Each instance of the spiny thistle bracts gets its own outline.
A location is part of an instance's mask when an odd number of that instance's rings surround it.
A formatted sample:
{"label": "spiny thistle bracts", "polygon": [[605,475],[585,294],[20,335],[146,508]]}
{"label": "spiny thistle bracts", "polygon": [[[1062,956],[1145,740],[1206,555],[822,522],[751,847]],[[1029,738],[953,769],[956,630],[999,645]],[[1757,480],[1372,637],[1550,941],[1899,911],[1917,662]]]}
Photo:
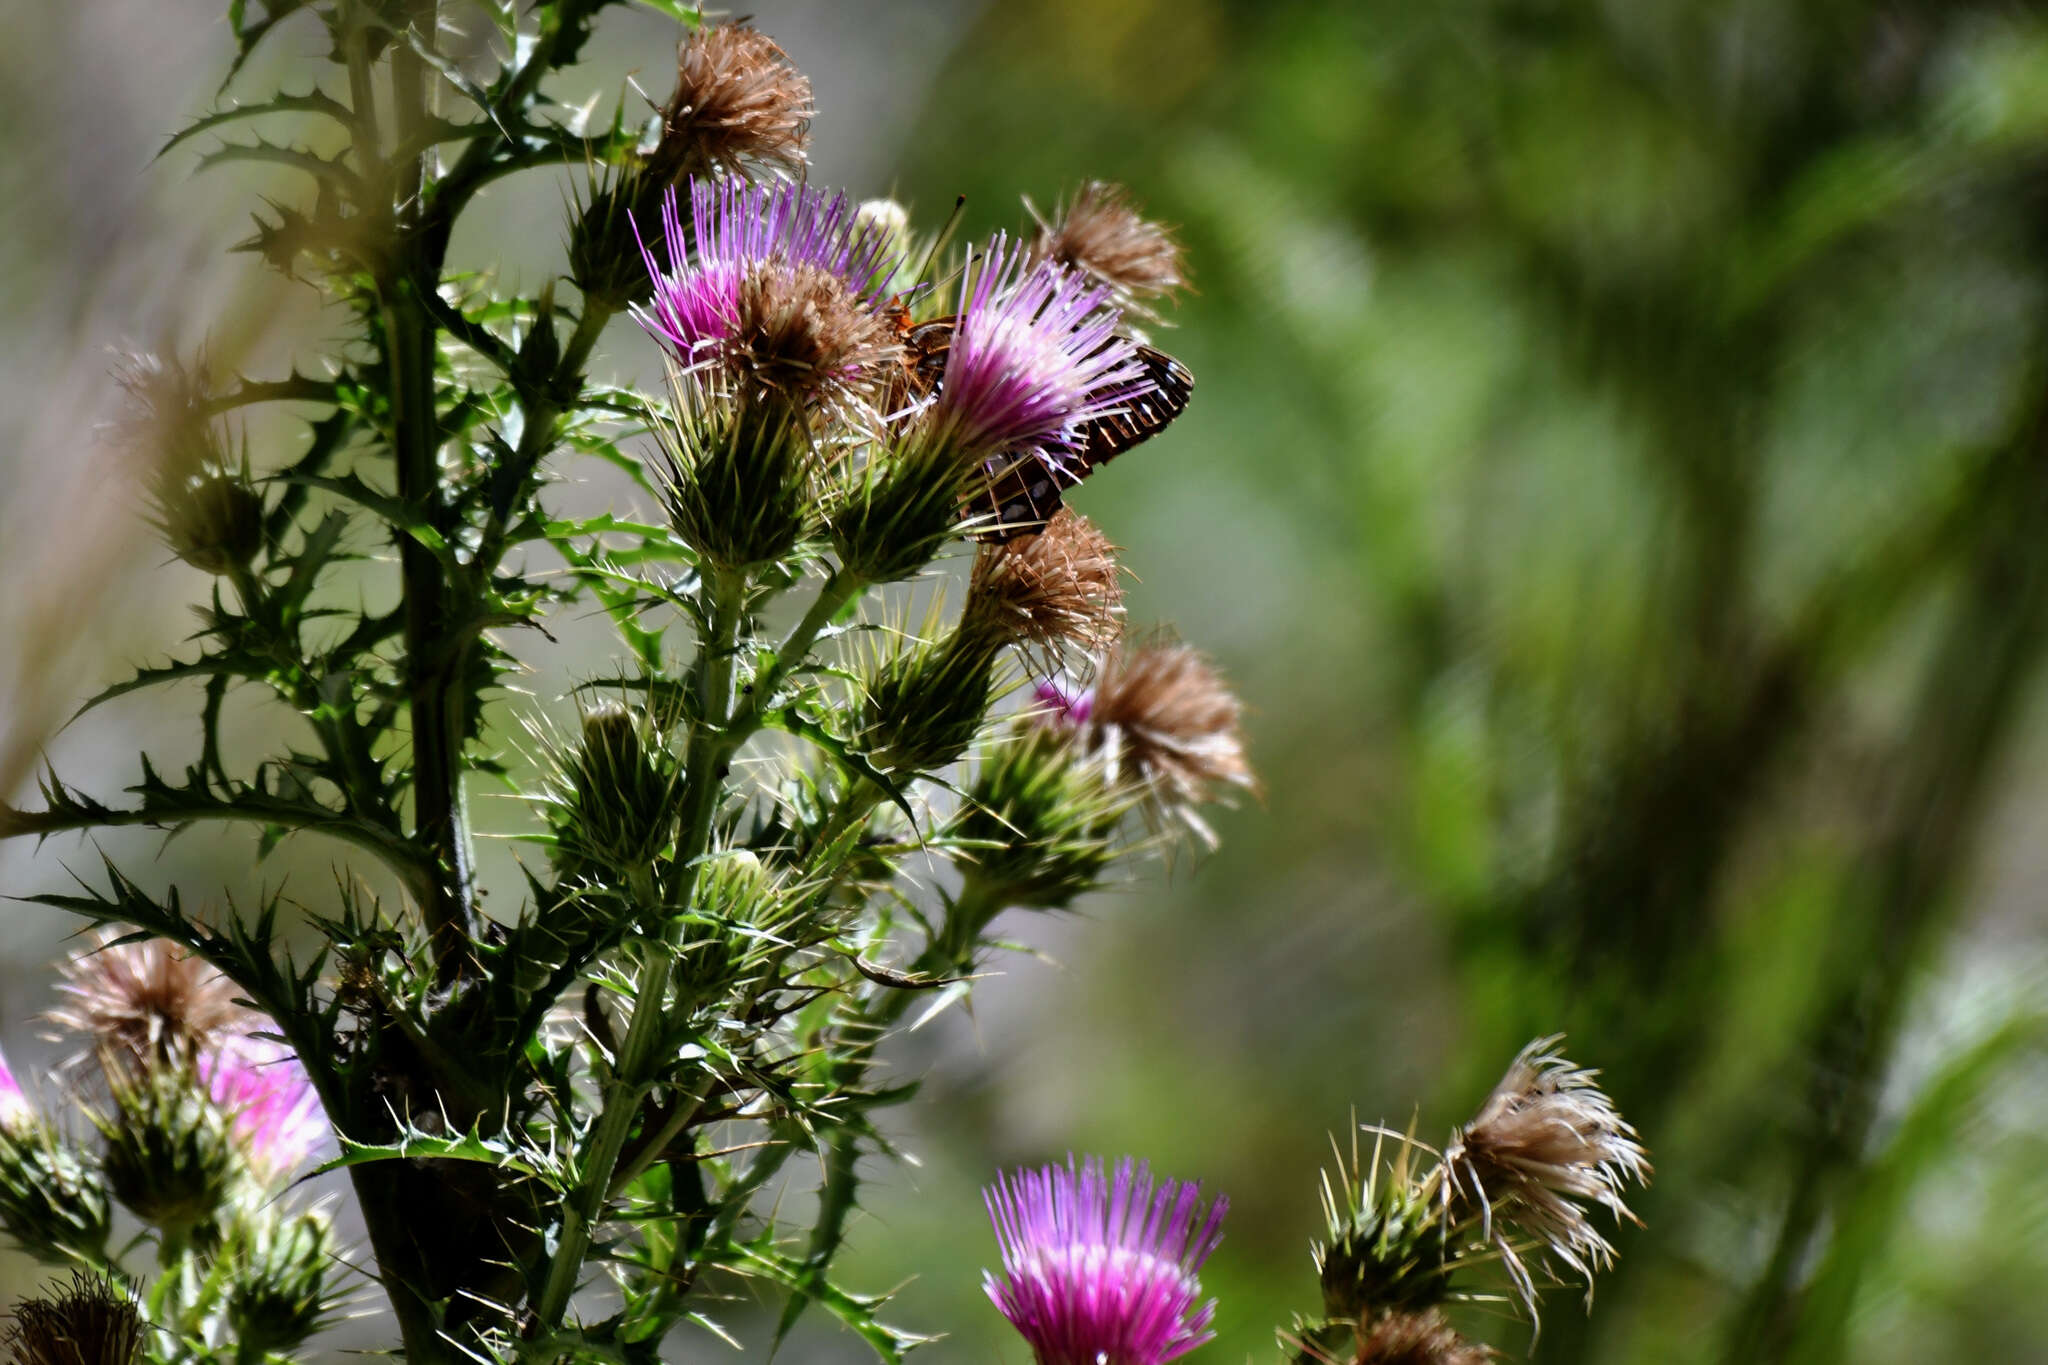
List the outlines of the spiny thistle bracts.
{"label": "spiny thistle bracts", "polygon": [[109,1277],[76,1272],[69,1287],[46,1296],[31,1297],[15,1307],[1,1343],[17,1365],[135,1365],[142,1347],[143,1320],[137,1303]]}
{"label": "spiny thistle bracts", "polygon": [[988,1297],[1028,1342],[1039,1365],[1162,1365],[1213,1339],[1214,1301],[1200,1303],[1199,1269],[1218,1243],[1228,1200],[1219,1198],[1205,1208],[1198,1185],[1168,1180],[1156,1183],[1148,1165],[1125,1158],[1109,1172],[1099,1158],[1077,1163],[1070,1157],[1067,1164],[1001,1176],[983,1192],[1002,1252],[1003,1272],[984,1274]]}

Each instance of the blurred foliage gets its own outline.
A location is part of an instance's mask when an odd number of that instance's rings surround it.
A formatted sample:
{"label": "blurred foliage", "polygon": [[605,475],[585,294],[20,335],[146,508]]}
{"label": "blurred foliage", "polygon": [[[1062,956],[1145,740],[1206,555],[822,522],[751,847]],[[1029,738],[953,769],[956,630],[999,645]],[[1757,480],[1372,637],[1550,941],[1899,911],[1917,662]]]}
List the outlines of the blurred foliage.
{"label": "blurred foliage", "polygon": [[932,1169],[862,1242],[873,1276],[926,1275],[905,1293],[978,1354],[999,1351],[999,1325],[962,1274],[936,1282],[934,1245],[990,1259],[969,1193],[989,1166],[1083,1148],[1136,1151],[1228,1189],[1235,1209],[1208,1282],[1224,1301],[1212,1358],[1268,1357],[1268,1329],[1311,1301],[1312,1168],[1323,1132],[1346,1118],[1406,1120],[1404,1094],[1426,1092],[1425,1137],[1463,1116],[1520,1040],[1561,1028],[1645,1134],[1660,1171],[1595,1318],[1547,1314],[1539,1361],[1879,1361],[2031,1359],[2048,1339],[2048,1308],[2024,1289],[2048,1272],[2040,912],[2023,870],[2041,806],[2035,702],[2048,601],[2048,180],[2048,19],[2024,5],[1869,3],[1122,3],[1044,0],[990,10],[931,97],[905,193],[926,211],[964,191],[971,227],[1010,223],[1016,185],[1046,205],[1079,173],[1122,179],[1187,237],[1198,291],[1163,341],[1198,374],[1195,420],[1101,476],[1076,500],[1125,532],[1149,575],[1133,610],[1228,624],[1270,802],[1229,821],[1223,854],[1151,909],[1104,908],[1072,973],[957,1067],[943,1056],[919,1112]]}

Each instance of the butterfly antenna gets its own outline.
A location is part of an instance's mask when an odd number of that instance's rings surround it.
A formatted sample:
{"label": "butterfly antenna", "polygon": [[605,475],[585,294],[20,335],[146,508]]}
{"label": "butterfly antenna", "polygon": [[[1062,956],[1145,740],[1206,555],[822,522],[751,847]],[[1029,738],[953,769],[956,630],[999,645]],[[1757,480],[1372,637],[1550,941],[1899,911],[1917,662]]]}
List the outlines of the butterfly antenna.
{"label": "butterfly antenna", "polygon": [[915,278],[914,284],[921,284],[926,281],[934,263],[951,241],[964,211],[966,196],[962,194],[957,197],[951,213],[940,230]]}

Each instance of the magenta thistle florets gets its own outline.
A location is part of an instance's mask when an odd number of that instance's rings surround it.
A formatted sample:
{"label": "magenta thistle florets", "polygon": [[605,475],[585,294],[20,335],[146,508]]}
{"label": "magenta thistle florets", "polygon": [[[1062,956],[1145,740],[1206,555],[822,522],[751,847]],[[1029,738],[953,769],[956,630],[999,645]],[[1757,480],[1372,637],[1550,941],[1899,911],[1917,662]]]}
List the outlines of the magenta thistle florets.
{"label": "magenta thistle florets", "polygon": [[976,458],[1005,462],[1033,457],[1066,469],[1085,447],[1085,423],[1121,409],[1156,388],[1137,359],[1135,343],[1117,334],[1119,315],[1107,306],[1109,290],[1049,260],[1033,266],[1029,252],[999,235],[962,284],[962,306],[930,417],[933,434]]}
{"label": "magenta thistle florets", "polygon": [[329,1127],[325,1112],[302,1064],[288,1047],[261,1039],[236,1039],[198,1060],[198,1071],[212,1101],[232,1119],[236,1136],[250,1160],[266,1177],[276,1178],[291,1172],[326,1141]]}
{"label": "magenta thistle florets", "polygon": [[1070,1156],[1067,1164],[1001,1176],[983,1192],[1002,1252],[1003,1274],[986,1273],[984,1288],[995,1305],[1030,1344],[1039,1365],[1162,1365],[1211,1340],[1215,1302],[1199,1303],[1198,1269],[1217,1245],[1228,1200],[1220,1198],[1205,1209],[1198,1184],[1168,1180],[1156,1184],[1147,1164],[1125,1158],[1109,1173],[1098,1158],[1077,1165]]}
{"label": "magenta thistle florets", "polygon": [[0,1131],[12,1132],[30,1125],[35,1119],[35,1110],[4,1056],[0,1054]]}
{"label": "magenta thistle florets", "polygon": [[740,321],[741,292],[749,277],[768,265],[818,271],[837,279],[856,306],[878,313],[896,264],[887,255],[889,237],[881,227],[861,221],[851,200],[803,185],[757,186],[738,181],[690,179],[691,231],[685,233],[675,192],[664,196],[662,214],[666,270],[643,240],[642,253],[655,288],[650,307],[633,309],[637,320],[686,367],[706,362],[735,337]]}
{"label": "magenta thistle florets", "polygon": [[1047,722],[1076,729],[1087,725],[1094,709],[1094,692],[1092,687],[1079,686],[1054,678],[1036,680],[1033,689],[1038,708],[1033,714]]}

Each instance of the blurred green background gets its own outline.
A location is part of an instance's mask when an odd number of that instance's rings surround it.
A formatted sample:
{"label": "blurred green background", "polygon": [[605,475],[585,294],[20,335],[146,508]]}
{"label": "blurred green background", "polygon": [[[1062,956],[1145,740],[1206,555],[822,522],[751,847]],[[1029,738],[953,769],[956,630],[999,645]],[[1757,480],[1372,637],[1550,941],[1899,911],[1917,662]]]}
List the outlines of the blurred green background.
{"label": "blurred green background", "polygon": [[[926,1086],[895,1118],[915,1166],[878,1166],[845,1273],[862,1290],[903,1283],[897,1319],[950,1337],[934,1358],[1025,1360],[977,1284],[994,1253],[977,1192],[994,1168],[1076,1152],[1133,1153],[1231,1194],[1229,1234],[1204,1279],[1222,1301],[1211,1361],[1273,1358],[1272,1330],[1314,1303],[1315,1172],[1354,1111],[1442,1137],[1530,1036],[1562,1030],[1643,1132],[1659,1171],[1591,1317],[1554,1294],[1535,1359],[1550,1362],[2024,1362],[2048,1359],[2048,951],[2048,738],[2038,717],[2048,593],[2048,17],[2020,4],[1779,3],[1021,0],[994,6],[761,1],[747,8],[818,82],[817,181],[902,197],[929,223],[964,192],[971,231],[1013,226],[1087,177],[1117,178],[1185,235],[1197,289],[1158,338],[1199,377],[1190,414],[1073,497],[1129,551],[1133,621],[1167,620],[1216,657],[1243,695],[1265,798],[1220,818],[1223,847],[1060,919],[1003,922],[1045,956],[1008,958],[974,1006],[896,1042],[893,1058]],[[207,2],[27,7],[0,69],[6,124],[4,559],[16,585],[0,617],[14,650],[9,739],[38,724],[32,692],[80,696],[120,665],[170,649],[198,584],[101,511],[111,494],[81,474],[109,343],[203,336],[255,267],[218,257],[265,178],[191,185],[148,150],[209,97],[228,43]],[[561,185],[507,189],[467,259],[529,279],[560,268]],[[11,909],[1,1040],[30,1053],[60,925]],[[665,21],[623,15],[591,53],[583,94],[667,88]],[[180,840],[157,866],[163,877],[327,877],[331,850],[287,848],[267,874],[226,838]],[[51,746],[70,773],[112,788],[162,721],[140,709]],[[267,302],[253,366],[326,336],[305,289]],[[0,849],[5,890],[43,889],[87,848]],[[619,375],[651,373],[652,347],[622,326],[603,354]],[[816,1324],[786,1354],[853,1361],[859,1345]],[[254,82],[290,74],[318,43],[287,32]],[[1528,1334],[1478,1309],[1462,1325],[1521,1355]],[[536,678],[538,698],[603,667],[593,657]]]}

